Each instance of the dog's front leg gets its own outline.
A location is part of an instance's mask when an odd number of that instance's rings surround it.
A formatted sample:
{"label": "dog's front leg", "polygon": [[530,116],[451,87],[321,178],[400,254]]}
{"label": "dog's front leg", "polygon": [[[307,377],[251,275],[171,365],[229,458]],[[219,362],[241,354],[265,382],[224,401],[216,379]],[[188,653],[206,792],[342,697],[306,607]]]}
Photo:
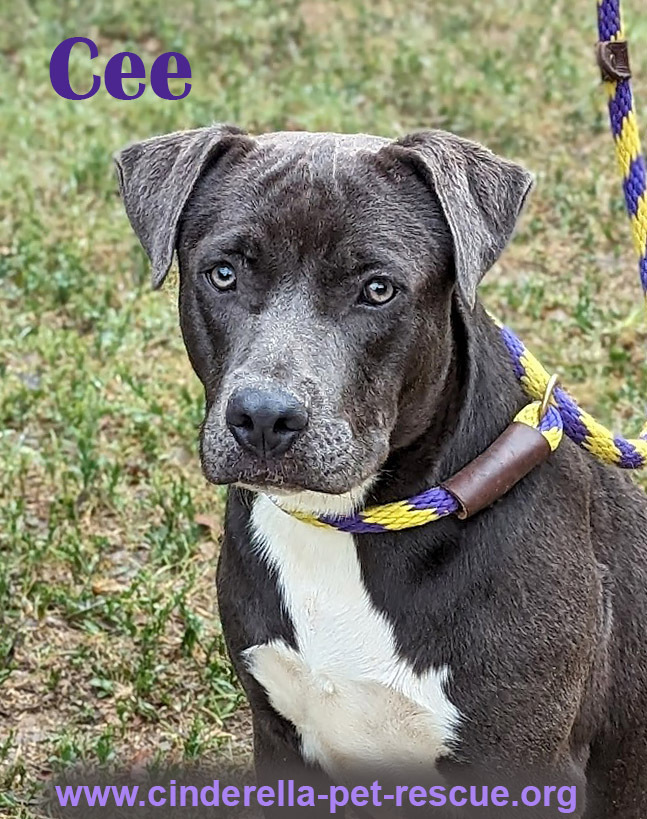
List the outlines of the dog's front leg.
{"label": "dog's front leg", "polygon": [[528,819],[540,816],[553,819],[566,815],[582,819],[588,819],[587,796],[586,760],[575,756],[569,752],[557,752],[552,759],[526,767],[501,755],[495,759],[489,757],[486,763],[473,755],[470,763],[447,759],[440,762],[439,771],[443,777],[448,805],[440,810],[432,810],[431,815],[443,819],[451,817],[489,819]]}
{"label": "dog's front leg", "polygon": [[[279,715],[267,701],[262,690],[249,698],[252,703],[254,743],[254,760],[258,788],[267,785],[277,792],[279,780],[283,780],[284,805],[267,805],[262,808],[264,819],[278,819],[285,815],[285,810],[289,806],[290,815],[309,817],[329,817],[331,781],[319,767],[308,765],[301,754],[299,738],[292,724]],[[345,813],[343,806],[338,806],[334,815],[343,818]],[[322,794],[328,799],[318,799]]]}

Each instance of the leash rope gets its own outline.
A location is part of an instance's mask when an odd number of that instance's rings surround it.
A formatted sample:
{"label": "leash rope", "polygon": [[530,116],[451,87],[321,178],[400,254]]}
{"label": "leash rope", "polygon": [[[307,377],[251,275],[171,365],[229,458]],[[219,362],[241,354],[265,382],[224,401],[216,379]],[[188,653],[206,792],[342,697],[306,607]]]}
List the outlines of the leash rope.
{"label": "leash rope", "polygon": [[[626,207],[630,218],[634,246],[639,259],[640,278],[643,290],[647,296],[647,169],[642,152],[629,71],[627,69],[627,77],[615,80],[607,79],[605,86],[609,99],[608,103],[611,128],[616,150],[617,159],[622,175]],[[625,43],[620,5],[620,0],[598,0],[598,25],[599,39],[601,43]]]}
{"label": "leash rope", "polygon": [[[554,452],[560,444],[564,434],[603,463],[626,469],[644,469],[647,465],[647,423],[636,440],[615,435],[579,406],[575,399],[559,386],[553,387],[550,374],[510,328],[499,325],[502,340],[510,356],[514,371],[526,395],[535,400],[520,411],[514,420],[539,430]],[[605,85],[609,99],[609,114],[618,163],[622,173],[625,202],[630,219],[633,242],[639,261],[640,282],[647,297],[647,166],[642,152],[627,61],[625,75],[616,79],[606,78]],[[296,518],[312,525],[350,533],[372,533],[401,530],[426,524],[460,512],[460,504],[455,496],[442,486],[436,486],[408,499],[371,507],[346,516],[312,515],[290,509],[283,509]],[[619,0],[598,0],[598,25],[600,45],[611,43],[625,46]]]}

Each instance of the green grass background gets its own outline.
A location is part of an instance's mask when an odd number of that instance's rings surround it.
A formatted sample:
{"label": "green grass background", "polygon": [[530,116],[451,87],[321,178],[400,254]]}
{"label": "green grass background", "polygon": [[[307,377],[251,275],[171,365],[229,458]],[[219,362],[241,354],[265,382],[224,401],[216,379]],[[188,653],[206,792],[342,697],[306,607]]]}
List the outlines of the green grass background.
{"label": "green grass background", "polygon": [[[408,2],[345,0],[129,0],[0,0],[0,817],[36,817],[41,784],[54,772],[75,764],[145,765],[248,754],[249,722],[224,652],[213,592],[223,495],[200,477],[196,446],[203,396],[185,358],[178,328],[174,279],[159,294],[149,291],[147,262],[126,221],[117,193],[110,155],[128,141],[226,119],[254,132],[279,129],[363,131],[395,136],[420,127],[442,127],[476,139],[533,169],[538,182],[513,245],[488,278],[482,294],[490,309],[511,324],[601,420],[634,434],[640,426],[647,385],[645,317],[592,48],[595,37],[594,0],[412,0]],[[149,88],[137,102],[114,101],[102,90],[91,100],[76,102],[60,99],[49,85],[48,58],[63,37],[89,35],[101,48],[95,71],[119,50],[135,50],[149,65],[163,50],[181,50],[191,62],[194,88],[183,102],[158,101]],[[632,38],[637,100],[647,105],[647,16],[638,0],[627,0],[627,22]],[[80,48],[71,67],[78,88],[88,83],[89,59]]]}

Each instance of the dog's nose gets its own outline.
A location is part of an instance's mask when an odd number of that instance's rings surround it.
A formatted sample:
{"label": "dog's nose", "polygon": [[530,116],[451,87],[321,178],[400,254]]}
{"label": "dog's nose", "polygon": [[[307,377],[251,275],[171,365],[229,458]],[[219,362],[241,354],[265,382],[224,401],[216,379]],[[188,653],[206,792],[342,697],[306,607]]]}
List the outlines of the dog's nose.
{"label": "dog's nose", "polygon": [[229,399],[226,410],[226,422],[237,442],[243,447],[257,456],[266,457],[277,457],[285,453],[305,428],[308,421],[308,412],[305,406],[293,396],[285,392],[246,388],[237,392]]}

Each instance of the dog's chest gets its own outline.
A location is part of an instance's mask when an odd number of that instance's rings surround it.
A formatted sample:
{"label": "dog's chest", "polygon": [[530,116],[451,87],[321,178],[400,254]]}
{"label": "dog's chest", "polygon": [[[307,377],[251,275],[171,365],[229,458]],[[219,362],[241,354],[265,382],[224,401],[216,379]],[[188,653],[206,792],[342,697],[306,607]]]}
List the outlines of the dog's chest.
{"label": "dog's chest", "polygon": [[262,553],[275,573],[284,606],[294,626],[297,650],[279,640],[247,648],[245,659],[252,674],[264,687],[274,708],[294,724],[301,737],[303,756],[334,774],[351,764],[423,766],[431,766],[440,754],[447,754],[458,722],[458,712],[445,693],[448,668],[433,668],[419,676],[396,650],[392,627],[385,615],[375,608],[364,585],[352,536],[314,527],[292,518],[263,496],[257,496],[250,523],[254,546]]}

